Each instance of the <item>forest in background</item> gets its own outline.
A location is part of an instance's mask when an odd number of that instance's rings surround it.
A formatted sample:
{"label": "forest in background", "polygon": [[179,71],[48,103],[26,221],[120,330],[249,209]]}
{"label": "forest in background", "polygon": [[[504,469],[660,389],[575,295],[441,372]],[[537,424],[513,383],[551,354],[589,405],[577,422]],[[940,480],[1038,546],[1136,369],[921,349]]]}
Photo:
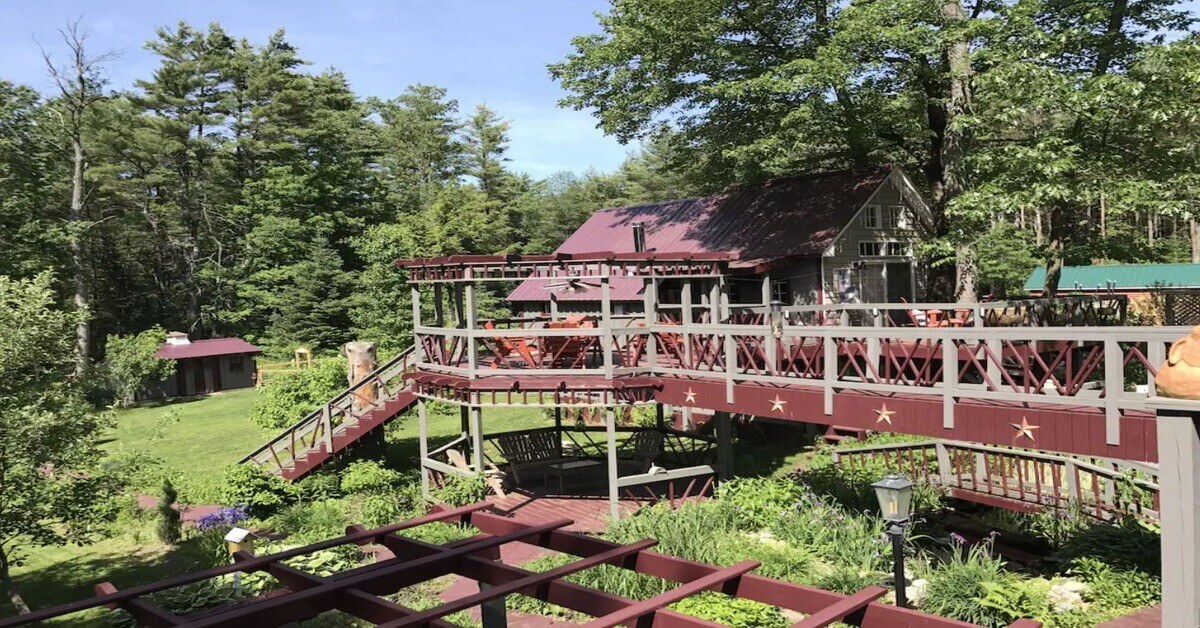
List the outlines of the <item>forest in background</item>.
{"label": "forest in background", "polygon": [[600,20],[599,33],[574,39],[574,52],[549,70],[570,94],[562,104],[592,110],[602,130],[639,147],[615,173],[562,173],[540,181],[513,171],[507,162],[508,126],[502,112],[458,103],[443,87],[416,84],[391,98],[361,98],[335,70],[314,71],[281,31],[264,42],[247,41],[217,25],[164,27],[145,45],[159,57],[158,69],[128,89],[114,91],[105,79],[105,51],[88,49],[83,26],[67,25],[62,42],[47,42],[47,68],[59,89],[44,93],[0,79],[0,275],[22,278],[52,271],[63,302],[88,312],[76,333],[79,355],[99,357],[105,336],[161,326],[204,336],[243,336],[279,354],[300,343],[327,350],[358,336],[397,349],[409,328],[407,287],[391,260],[417,255],[549,251],[597,208],[691,196],[773,176],[891,161],[903,164],[934,206],[921,254],[931,276],[931,299],[1012,294],[1036,264],[1195,261],[1200,255],[1200,123],[1200,45],[1191,16],[1170,0],[1021,0],[1014,3],[898,0],[851,4],[806,0],[618,0]]}

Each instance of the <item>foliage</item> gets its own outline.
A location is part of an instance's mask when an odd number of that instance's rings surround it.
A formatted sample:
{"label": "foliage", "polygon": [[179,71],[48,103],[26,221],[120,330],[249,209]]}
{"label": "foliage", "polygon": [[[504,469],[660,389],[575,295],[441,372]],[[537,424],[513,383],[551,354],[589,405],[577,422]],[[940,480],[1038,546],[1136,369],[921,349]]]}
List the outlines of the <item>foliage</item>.
{"label": "foliage", "polygon": [[723,625],[738,628],[781,628],[791,625],[778,608],[751,600],[732,597],[714,592],[703,592],[680,601],[670,606],[673,610]]}
{"label": "foliage", "polygon": [[281,510],[266,521],[268,527],[287,536],[289,541],[297,544],[312,543],[343,535],[346,527],[350,524],[345,505],[336,499],[310,503],[296,503]]}
{"label": "foliage", "polygon": [[224,503],[244,506],[249,513],[256,517],[267,517],[294,501],[296,494],[295,486],[278,476],[270,474],[255,465],[239,464],[228,467],[223,475],[220,500]]}
{"label": "foliage", "polygon": [[[49,274],[29,280],[14,280],[0,275],[0,405],[6,409],[0,416],[0,478],[4,478],[0,496],[0,579],[8,586],[10,566],[20,564],[23,548],[88,541],[95,536],[104,520],[116,515],[109,501],[119,487],[111,476],[88,473],[98,456],[94,444],[111,419],[110,413],[94,411],[83,398],[73,379],[72,331],[78,315],[58,310]],[[10,586],[10,599],[19,600],[19,594]]]}
{"label": "foliage", "polygon": [[170,479],[164,479],[162,484],[161,491],[157,506],[158,515],[157,534],[159,540],[164,544],[173,545],[181,539],[182,527],[180,512],[174,507],[178,495]]}
{"label": "foliage", "polygon": [[123,335],[115,334],[109,336],[105,344],[105,359],[102,365],[102,370],[117,398],[127,404],[133,401],[137,392],[141,387],[165,381],[175,371],[175,361],[157,358],[154,353],[165,343],[166,331],[160,327],[155,327],[139,333]]}
{"label": "foliage", "polygon": [[270,430],[281,429],[298,422],[347,386],[346,363],[340,359],[320,359],[311,367],[279,374],[271,379],[262,390],[251,411],[250,420],[259,427]]}
{"label": "foliage", "polygon": [[445,484],[431,493],[434,500],[452,507],[463,506],[483,501],[487,494],[488,486],[481,476],[464,476],[452,475],[447,477]]}
{"label": "foliage", "polygon": [[717,497],[734,509],[740,526],[755,530],[767,527],[779,519],[784,511],[794,508],[805,491],[801,485],[789,479],[773,478],[740,478],[722,483],[719,489]]}
{"label": "foliage", "polygon": [[381,463],[371,460],[361,460],[349,464],[341,473],[341,488],[344,492],[352,494],[375,494],[387,492],[400,480],[400,473],[385,467]]}
{"label": "foliage", "polygon": [[969,547],[958,543],[952,550],[949,560],[933,568],[930,572],[925,598],[920,607],[923,611],[946,617],[989,626],[1006,623],[1004,611],[981,605],[978,601],[988,595],[988,583],[1004,584],[1011,576],[1004,571],[1004,561],[992,555],[990,544],[985,543]]}
{"label": "foliage", "polygon": [[1101,559],[1088,557],[1076,558],[1071,564],[1068,572],[1088,583],[1092,590],[1093,598],[1114,616],[1142,608],[1158,604],[1161,598],[1162,583],[1160,579],[1151,574],[1136,570],[1122,569],[1106,563]]}
{"label": "foliage", "polygon": [[241,523],[249,518],[248,513],[242,508],[235,506],[230,507],[223,507],[214,512],[200,517],[196,522],[196,527],[201,530],[209,530],[214,529],[227,530]]}
{"label": "foliage", "polygon": [[1023,288],[1030,274],[1044,259],[1044,252],[1038,249],[1031,234],[1007,222],[999,222],[980,236],[975,244],[979,270],[979,280],[982,294],[991,294],[993,299],[1018,298],[1025,296]]}
{"label": "foliage", "polygon": [[339,498],[343,496],[340,474],[336,469],[322,468],[310,473],[297,481],[292,481],[297,491],[298,501],[316,501]]}
{"label": "foliage", "polygon": [[1117,569],[1139,571],[1157,576],[1161,569],[1160,557],[1161,535],[1134,518],[1128,518],[1111,525],[1093,525],[1080,531],[1064,542],[1052,557],[1065,565],[1080,558],[1094,558]]}

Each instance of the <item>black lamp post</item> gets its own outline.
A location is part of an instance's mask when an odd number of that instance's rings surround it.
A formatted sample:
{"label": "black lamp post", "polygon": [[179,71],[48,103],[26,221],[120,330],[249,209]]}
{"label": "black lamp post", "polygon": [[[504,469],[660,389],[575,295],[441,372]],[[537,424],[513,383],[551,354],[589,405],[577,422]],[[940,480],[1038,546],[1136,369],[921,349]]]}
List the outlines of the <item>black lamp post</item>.
{"label": "black lamp post", "polygon": [[904,527],[910,517],[910,513],[913,483],[898,474],[890,473],[885,478],[871,485],[875,491],[884,520],[890,523],[887,532],[892,541],[894,581],[897,607],[906,607],[907,603],[903,553]]}

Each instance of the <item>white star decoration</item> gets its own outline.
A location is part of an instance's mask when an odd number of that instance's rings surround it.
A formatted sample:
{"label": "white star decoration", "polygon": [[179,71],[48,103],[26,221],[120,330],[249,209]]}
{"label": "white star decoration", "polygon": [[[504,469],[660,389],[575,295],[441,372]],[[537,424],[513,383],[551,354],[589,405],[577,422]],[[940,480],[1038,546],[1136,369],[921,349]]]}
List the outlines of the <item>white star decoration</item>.
{"label": "white star decoration", "polygon": [[874,410],[877,416],[877,423],[885,422],[891,425],[892,423],[892,417],[895,413],[895,411],[889,410],[885,404],[883,404],[880,409]]}
{"label": "white star decoration", "polygon": [[697,394],[690,386],[685,393],[685,401],[690,403],[691,402],[695,402]]}
{"label": "white star decoration", "polygon": [[772,405],[770,410],[774,411],[783,412],[784,406],[787,402],[781,398],[779,394],[777,393],[774,399],[770,400]]}
{"label": "white star decoration", "polygon": [[1011,423],[1010,425],[1018,431],[1014,438],[1027,437],[1030,441],[1035,441],[1034,430],[1040,429],[1040,426],[1033,425],[1029,424],[1026,417],[1023,416],[1020,423]]}

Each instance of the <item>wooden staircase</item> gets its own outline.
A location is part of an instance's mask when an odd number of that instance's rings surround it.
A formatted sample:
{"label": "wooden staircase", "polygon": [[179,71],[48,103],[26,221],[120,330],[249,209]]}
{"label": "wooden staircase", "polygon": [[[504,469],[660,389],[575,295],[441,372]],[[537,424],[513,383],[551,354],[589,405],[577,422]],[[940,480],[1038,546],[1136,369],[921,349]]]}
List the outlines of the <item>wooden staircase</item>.
{"label": "wooden staircase", "polygon": [[357,383],[341,391],[320,407],[241,460],[240,464],[254,464],[268,472],[290,480],[300,479],[324,463],[334,458],[415,404],[417,399],[404,383],[403,377],[414,365],[414,350],[410,347],[377,368]]}

